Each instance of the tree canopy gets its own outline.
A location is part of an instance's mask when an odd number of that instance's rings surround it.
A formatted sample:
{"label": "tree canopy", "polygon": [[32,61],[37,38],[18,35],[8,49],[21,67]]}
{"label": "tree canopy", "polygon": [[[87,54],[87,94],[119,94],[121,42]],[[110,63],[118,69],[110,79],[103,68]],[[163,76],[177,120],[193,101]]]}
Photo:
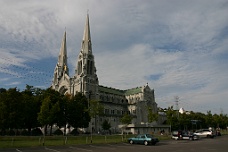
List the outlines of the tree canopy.
{"label": "tree canopy", "polygon": [[0,89],[0,131],[4,133],[4,130],[13,129],[27,129],[30,133],[32,128],[51,126],[54,124],[60,127],[66,127],[66,123],[67,124],[75,128],[82,127],[87,128],[91,118],[88,107],[88,100],[83,94],[79,93],[73,97],[69,95],[62,95],[58,92],[49,88],[44,90],[27,85],[25,90],[21,92],[16,88],[12,88],[7,90],[3,88]]}
{"label": "tree canopy", "polygon": [[[173,109],[173,107],[167,107],[169,108],[164,111],[166,113],[167,119],[166,123],[164,124],[171,125],[172,129],[172,130],[176,130],[180,129],[185,130],[195,130],[203,128],[210,128],[208,127],[217,128],[226,128],[228,124],[228,116],[225,114],[212,114],[211,111],[209,111],[205,114],[200,112],[193,112],[193,111],[186,113],[181,114],[179,111]],[[178,115],[176,114],[179,113]]]}

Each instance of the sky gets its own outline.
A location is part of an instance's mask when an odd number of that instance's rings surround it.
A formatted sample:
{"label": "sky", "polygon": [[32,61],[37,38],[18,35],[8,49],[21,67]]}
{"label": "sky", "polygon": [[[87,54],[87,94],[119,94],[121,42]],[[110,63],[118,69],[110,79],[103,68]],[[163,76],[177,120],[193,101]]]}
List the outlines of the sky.
{"label": "sky", "polygon": [[89,14],[93,53],[95,57],[95,64],[100,85],[106,86],[123,90],[146,85],[148,83],[151,89],[155,89],[155,100],[160,108],[166,108],[172,106],[176,107],[175,98],[179,96],[178,107],[190,111],[206,113],[208,111],[219,114],[228,114],[228,28],[228,0],[124,0],[23,0],[0,0],[0,88],[11,88],[16,87],[21,91],[25,89],[26,84],[36,87],[47,89],[51,84],[54,70],[58,57],[61,43],[65,29],[67,34],[67,44],[68,62],[70,70],[70,76],[73,76],[81,44],[87,13]]}

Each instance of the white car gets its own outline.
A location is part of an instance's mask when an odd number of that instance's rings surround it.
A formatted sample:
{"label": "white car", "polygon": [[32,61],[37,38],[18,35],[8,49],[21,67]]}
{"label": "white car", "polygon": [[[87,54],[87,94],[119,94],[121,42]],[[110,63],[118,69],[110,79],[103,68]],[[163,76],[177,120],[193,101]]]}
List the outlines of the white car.
{"label": "white car", "polygon": [[202,129],[197,131],[193,134],[200,136],[198,137],[207,137],[210,138],[208,137],[213,138],[214,136],[214,134],[212,130],[208,129]]}

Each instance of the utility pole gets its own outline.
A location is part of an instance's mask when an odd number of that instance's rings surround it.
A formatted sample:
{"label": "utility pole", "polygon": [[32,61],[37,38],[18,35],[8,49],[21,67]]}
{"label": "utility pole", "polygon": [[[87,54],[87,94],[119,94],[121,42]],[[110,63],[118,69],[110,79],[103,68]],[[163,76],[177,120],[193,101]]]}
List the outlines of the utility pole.
{"label": "utility pole", "polygon": [[175,96],[175,102],[177,115],[177,119],[179,120],[179,97],[177,96]]}

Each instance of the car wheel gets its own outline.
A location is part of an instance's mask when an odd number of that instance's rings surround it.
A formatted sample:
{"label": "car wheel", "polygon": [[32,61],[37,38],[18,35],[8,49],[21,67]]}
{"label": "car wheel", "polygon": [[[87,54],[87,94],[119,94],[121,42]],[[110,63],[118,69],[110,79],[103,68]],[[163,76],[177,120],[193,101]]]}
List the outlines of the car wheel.
{"label": "car wheel", "polygon": [[148,142],[146,141],[144,141],[144,145],[147,146],[148,144]]}
{"label": "car wheel", "polygon": [[134,143],[133,140],[129,140],[131,141],[128,143],[133,144]]}

